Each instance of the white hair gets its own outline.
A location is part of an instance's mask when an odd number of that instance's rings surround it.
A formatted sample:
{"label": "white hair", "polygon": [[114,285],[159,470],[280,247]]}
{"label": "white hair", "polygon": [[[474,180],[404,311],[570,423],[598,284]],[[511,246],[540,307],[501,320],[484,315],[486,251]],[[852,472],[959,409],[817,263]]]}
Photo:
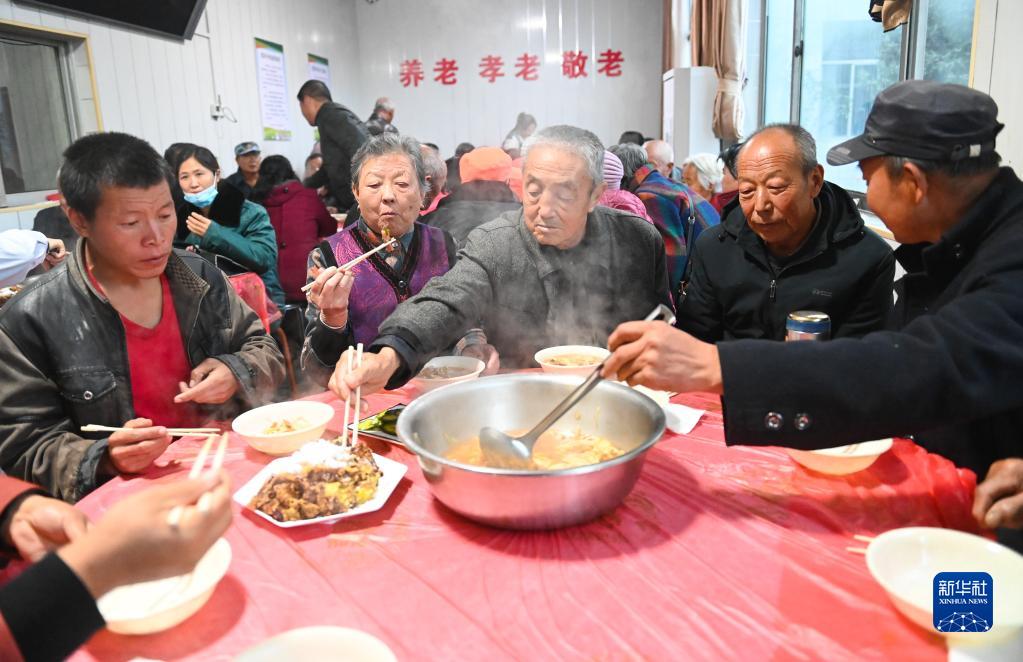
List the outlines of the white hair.
{"label": "white hair", "polygon": [[643,145],[644,150],[646,150],[651,160],[657,162],[661,165],[666,165],[670,163],[674,163],[674,152],[672,146],[664,140],[648,140]]}
{"label": "white hair", "polygon": [[692,165],[696,172],[697,178],[701,186],[709,191],[720,192],[723,175],[723,166],[717,155],[709,153],[699,153],[691,156],[684,161],[682,165],[683,171],[687,165]]}
{"label": "white hair", "polygon": [[577,127],[566,125],[555,125],[540,130],[525,141],[522,151],[523,163],[532,149],[538,146],[545,145],[561,148],[576,154],[585,162],[593,186],[603,183],[604,148],[598,137],[591,132]]}

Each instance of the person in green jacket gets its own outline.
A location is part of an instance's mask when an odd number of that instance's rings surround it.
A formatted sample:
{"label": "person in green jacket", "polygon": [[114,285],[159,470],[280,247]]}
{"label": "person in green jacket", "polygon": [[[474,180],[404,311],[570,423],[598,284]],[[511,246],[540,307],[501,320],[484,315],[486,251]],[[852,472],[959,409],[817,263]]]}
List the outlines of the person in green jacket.
{"label": "person in green jacket", "polygon": [[204,146],[191,145],[182,155],[177,170],[178,181],[184,194],[185,203],[178,211],[179,225],[177,238],[179,242],[229,259],[242,267],[259,275],[265,284],[267,296],[279,306],[285,305],[285,295],[279,279],[277,261],[278,255],[276,235],[267,212],[262,206],[245,199],[244,194],[226,181],[220,182],[220,169],[214,154]]}

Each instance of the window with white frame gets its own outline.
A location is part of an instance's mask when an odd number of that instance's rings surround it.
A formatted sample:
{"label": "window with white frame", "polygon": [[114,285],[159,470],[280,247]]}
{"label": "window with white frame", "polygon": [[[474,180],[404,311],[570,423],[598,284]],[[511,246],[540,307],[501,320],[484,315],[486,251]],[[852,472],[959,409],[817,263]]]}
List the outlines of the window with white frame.
{"label": "window with white frame", "polygon": [[[877,93],[899,80],[915,78],[965,84],[969,82],[974,3],[968,0],[914,0],[909,24],[887,32],[867,15],[867,3],[830,0],[753,0],[763,7],[763,75],[760,124],[795,121],[811,132],[817,141],[818,158],[823,164],[828,148],[862,132],[866,117]],[[862,191],[863,184],[857,169],[849,167],[827,169],[826,178],[853,191]]]}
{"label": "window with white frame", "polygon": [[54,189],[56,172],[63,152],[77,134],[66,42],[28,34],[23,31],[8,31],[0,24],[0,205],[9,206],[35,201],[39,192]]}

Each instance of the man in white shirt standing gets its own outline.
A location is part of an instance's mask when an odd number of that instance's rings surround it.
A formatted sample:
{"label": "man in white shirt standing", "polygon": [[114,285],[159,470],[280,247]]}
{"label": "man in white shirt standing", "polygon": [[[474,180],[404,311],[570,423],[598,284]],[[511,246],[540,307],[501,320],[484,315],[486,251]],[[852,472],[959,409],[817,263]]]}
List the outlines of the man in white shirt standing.
{"label": "man in white shirt standing", "polygon": [[48,270],[60,264],[68,254],[61,239],[49,239],[41,233],[30,230],[14,229],[0,232],[0,287],[5,287],[22,282],[30,270],[41,264]]}

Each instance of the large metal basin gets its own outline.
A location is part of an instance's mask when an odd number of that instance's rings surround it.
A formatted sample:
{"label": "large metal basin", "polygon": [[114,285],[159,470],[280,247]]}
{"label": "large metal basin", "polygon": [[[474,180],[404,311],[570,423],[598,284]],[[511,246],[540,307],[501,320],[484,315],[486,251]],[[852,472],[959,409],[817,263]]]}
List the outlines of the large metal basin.
{"label": "large metal basin", "polygon": [[577,429],[602,436],[627,452],[607,462],[575,468],[547,471],[479,467],[455,462],[445,457],[451,446],[476,436],[484,425],[512,431],[531,428],[581,381],[579,377],[538,374],[513,374],[488,377],[450,385],[421,396],[404,410],[397,423],[399,437],[416,455],[435,496],[452,510],[468,518],[492,526],[516,529],[545,529],[562,527],[589,521],[615,508],[630,491],[640,475],[645,453],[661,436],[666,426],[663,410],[650,398],[626,386],[603,381],[554,427],[565,429]]}

